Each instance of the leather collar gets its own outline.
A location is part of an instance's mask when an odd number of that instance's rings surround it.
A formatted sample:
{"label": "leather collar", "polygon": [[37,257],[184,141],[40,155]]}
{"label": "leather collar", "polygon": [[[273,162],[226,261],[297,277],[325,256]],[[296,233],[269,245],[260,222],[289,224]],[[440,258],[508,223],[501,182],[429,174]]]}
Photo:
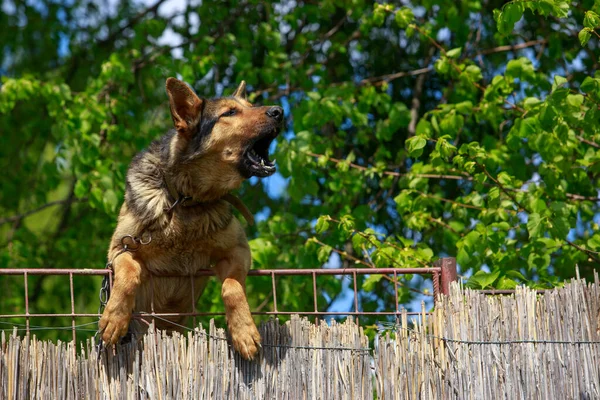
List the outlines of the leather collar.
{"label": "leather collar", "polygon": [[241,213],[250,226],[254,225],[254,217],[242,200],[229,192],[217,200],[208,202],[202,202],[194,199],[190,196],[186,196],[178,192],[170,180],[166,179],[166,174],[163,173],[163,180],[169,196],[170,197],[171,205],[165,209],[165,212],[170,213],[177,207],[192,207],[204,204],[210,204],[220,200],[227,201]]}

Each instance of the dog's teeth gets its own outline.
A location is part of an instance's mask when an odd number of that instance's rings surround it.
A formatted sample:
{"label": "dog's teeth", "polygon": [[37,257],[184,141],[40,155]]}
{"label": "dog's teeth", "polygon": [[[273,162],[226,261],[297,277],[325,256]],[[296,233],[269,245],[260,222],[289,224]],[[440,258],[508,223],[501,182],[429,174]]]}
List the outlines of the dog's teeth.
{"label": "dog's teeth", "polygon": [[265,166],[264,159],[261,158],[260,162],[261,164],[261,166]]}

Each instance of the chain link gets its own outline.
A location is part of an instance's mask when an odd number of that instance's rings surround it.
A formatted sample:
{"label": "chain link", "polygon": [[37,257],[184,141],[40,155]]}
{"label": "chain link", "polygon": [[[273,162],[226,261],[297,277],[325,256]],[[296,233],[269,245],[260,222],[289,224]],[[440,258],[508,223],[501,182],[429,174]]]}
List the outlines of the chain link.
{"label": "chain link", "polygon": [[[147,239],[144,239],[144,233],[140,237],[129,235],[123,236],[120,241],[122,247],[107,263],[105,269],[112,271],[104,276],[99,293],[99,302],[98,313],[101,317],[108,302],[109,301],[111,289],[110,278],[114,273],[113,266],[114,260],[120,255],[126,252],[132,253],[137,251],[142,245],[146,245],[150,243],[152,239],[151,234],[147,234]],[[103,343],[99,336],[101,333],[99,328],[94,336],[94,339],[97,344],[97,351],[100,352],[103,347]]]}

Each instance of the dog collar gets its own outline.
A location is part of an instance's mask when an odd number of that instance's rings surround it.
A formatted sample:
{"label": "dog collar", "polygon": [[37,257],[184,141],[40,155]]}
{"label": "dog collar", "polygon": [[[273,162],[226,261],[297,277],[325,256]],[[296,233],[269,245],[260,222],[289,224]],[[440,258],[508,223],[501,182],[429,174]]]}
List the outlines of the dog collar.
{"label": "dog collar", "polygon": [[217,200],[208,202],[202,202],[194,199],[190,196],[186,196],[178,192],[171,182],[168,180],[163,172],[163,180],[169,196],[171,199],[171,205],[165,209],[165,212],[170,213],[178,206],[185,207],[191,207],[203,204],[211,204],[217,201],[222,200],[226,201],[239,211],[250,225],[254,225],[254,218],[252,214],[245,204],[243,203],[241,199],[230,193],[226,194]]}

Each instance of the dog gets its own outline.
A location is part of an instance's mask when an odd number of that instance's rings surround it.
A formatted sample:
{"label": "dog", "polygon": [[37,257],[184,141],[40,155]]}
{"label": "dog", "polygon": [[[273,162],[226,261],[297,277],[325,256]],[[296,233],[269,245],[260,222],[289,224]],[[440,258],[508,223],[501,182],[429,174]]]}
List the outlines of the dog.
{"label": "dog", "polygon": [[[254,359],[260,347],[261,337],[252,318],[246,296],[245,281],[251,265],[251,253],[242,225],[232,214],[232,204],[252,223],[251,215],[241,201],[230,194],[249,178],[271,176],[276,170],[275,162],[269,160],[268,149],[282,129],[284,113],[280,106],[254,106],[247,101],[245,81],[241,83],[232,96],[213,99],[200,98],[186,83],[174,78],[167,78],[166,86],[174,128],[134,157],[127,172],[125,197],[107,255],[113,270],[113,287],[99,323],[102,342],[115,345],[131,328],[136,334],[144,331],[143,323],[131,320],[133,311],[164,313],[190,313],[206,284],[206,277],[191,278],[201,269],[213,268],[222,285],[221,295],[225,306],[227,326],[235,349],[247,360]],[[156,328],[170,330],[184,323],[186,317],[172,316],[156,320]]]}

